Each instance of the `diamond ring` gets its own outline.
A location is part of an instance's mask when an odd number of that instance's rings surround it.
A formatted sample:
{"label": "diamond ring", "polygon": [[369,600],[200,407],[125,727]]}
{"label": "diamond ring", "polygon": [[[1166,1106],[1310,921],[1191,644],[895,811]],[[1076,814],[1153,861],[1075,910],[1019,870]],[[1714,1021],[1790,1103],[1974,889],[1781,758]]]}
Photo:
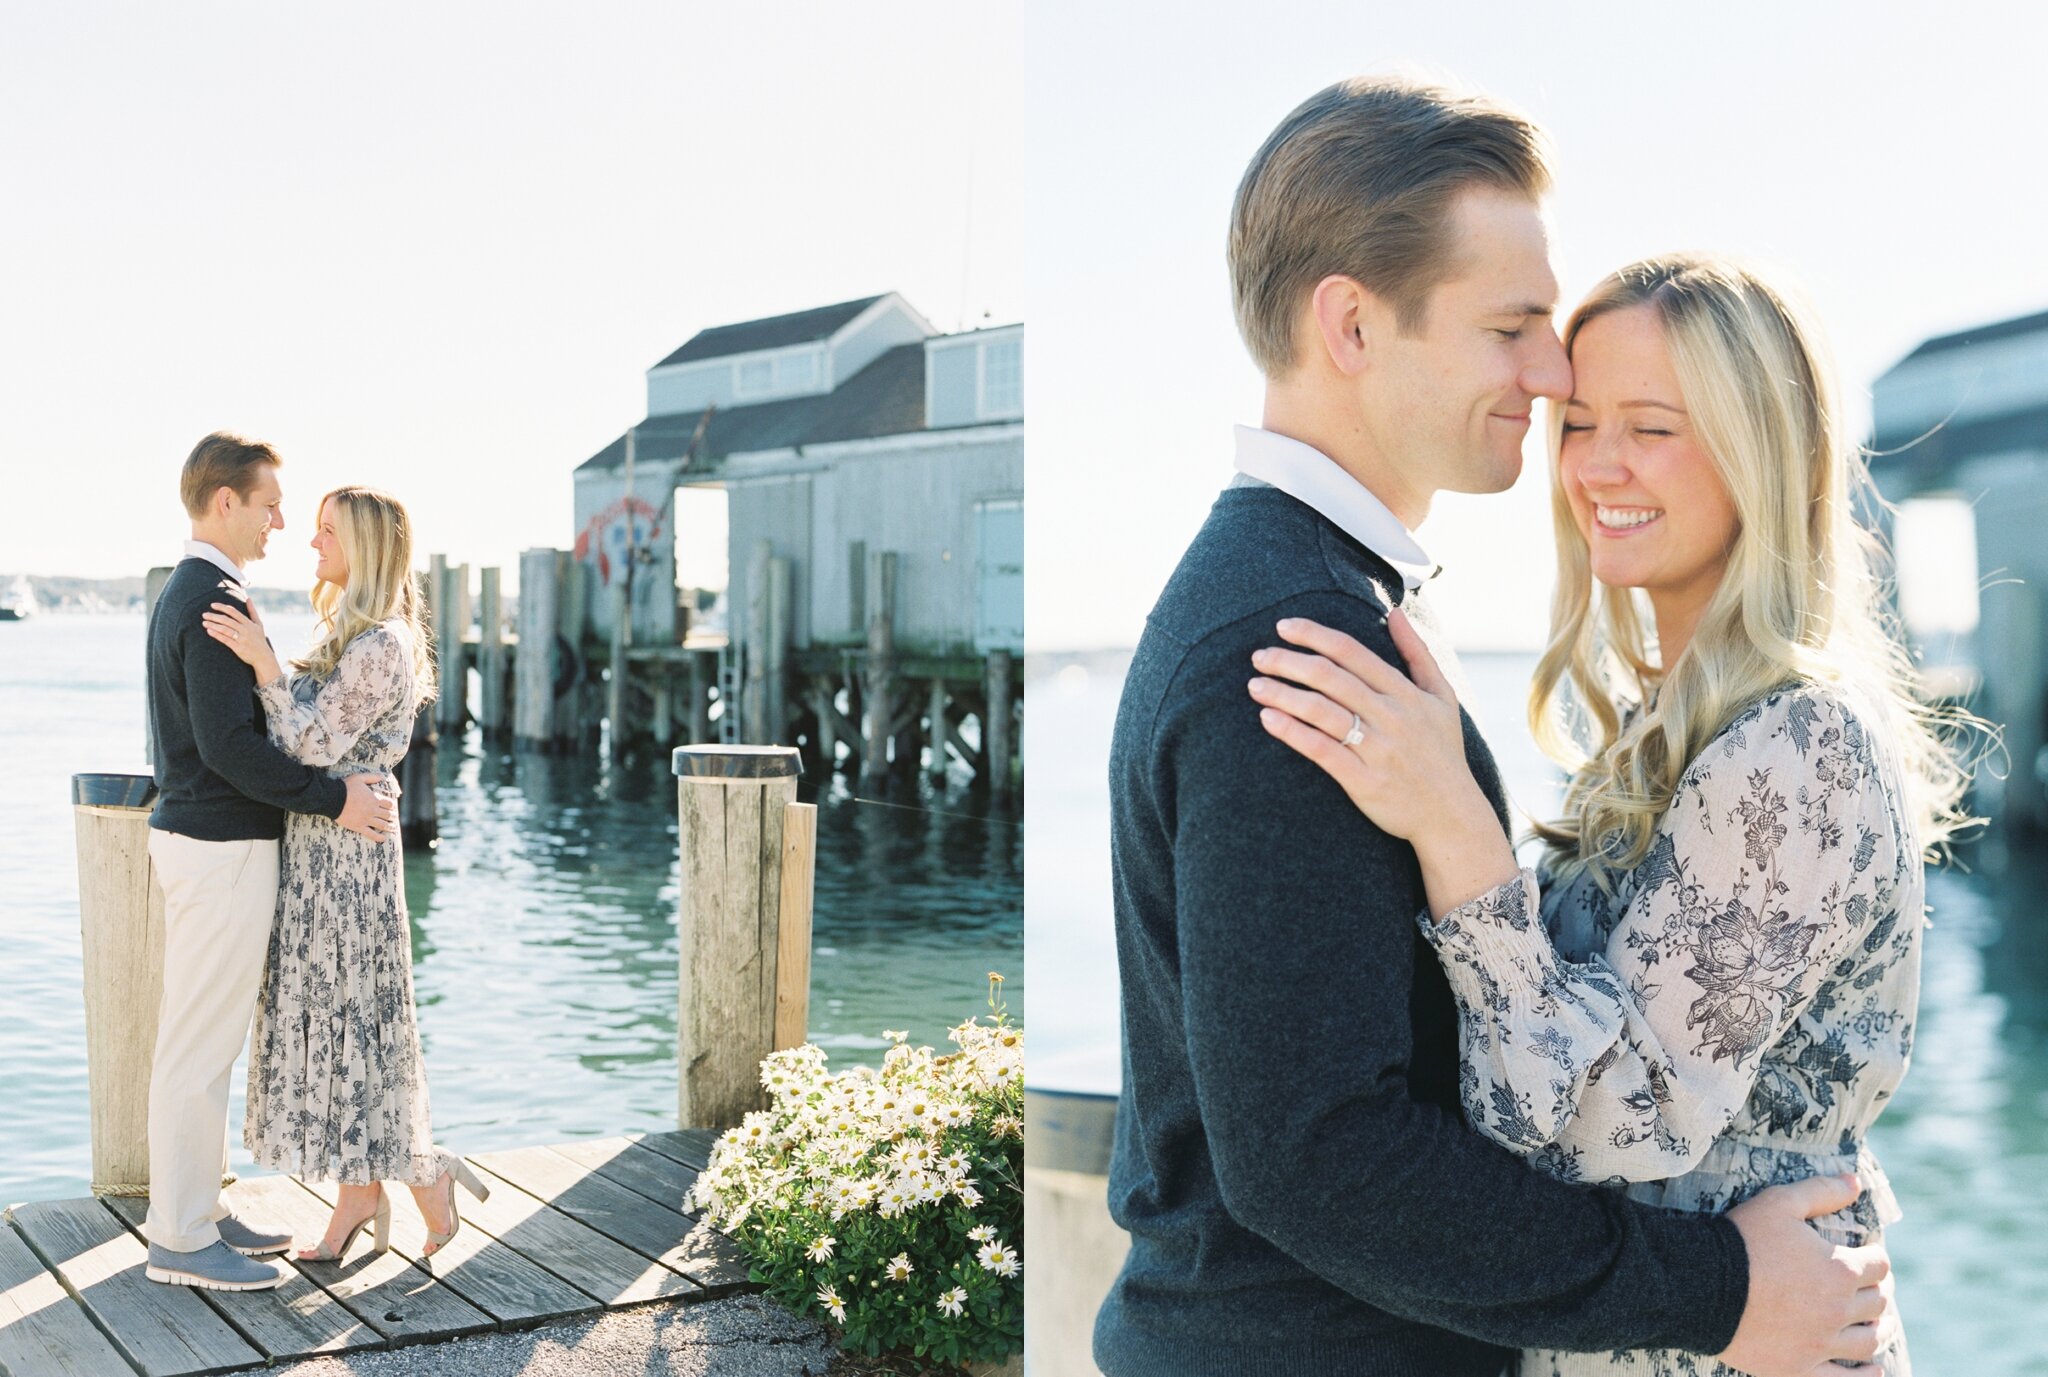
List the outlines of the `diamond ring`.
{"label": "diamond ring", "polygon": [[1351,725],[1341,744],[1347,747],[1354,746],[1362,741],[1364,736],[1361,720],[1355,711],[1351,716]]}

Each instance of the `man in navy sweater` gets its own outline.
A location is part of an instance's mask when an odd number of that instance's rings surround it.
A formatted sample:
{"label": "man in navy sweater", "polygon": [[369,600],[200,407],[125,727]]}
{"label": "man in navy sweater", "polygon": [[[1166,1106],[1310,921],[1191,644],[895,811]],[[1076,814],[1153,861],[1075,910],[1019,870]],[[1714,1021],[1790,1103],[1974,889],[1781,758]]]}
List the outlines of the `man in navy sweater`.
{"label": "man in navy sweater", "polygon": [[[1263,427],[1238,429],[1236,478],[1219,499],[1147,621],[1120,703],[1109,772],[1125,1060],[1108,1199],[1133,1246],[1095,1325],[1095,1359],[1109,1377],[1366,1374],[1394,1377],[1496,1377],[1517,1347],[1691,1349],[1762,1377],[1875,1370],[1826,1364],[1852,1353],[1857,1322],[1891,1303],[1883,1251],[1829,1246],[1804,1221],[1853,1202],[1854,1181],[1826,1177],[1764,1192],[1722,1217],[1671,1212],[1550,1179],[1466,1127],[1460,1114],[1455,1006],[1413,919],[1426,901],[1412,850],[1370,824],[1321,770],[1265,733],[1245,685],[1281,617],[1304,616],[1351,633],[1392,665],[1404,664],[1385,626],[1399,604],[1456,674],[1420,594],[1432,566],[1413,536],[1435,491],[1501,492],[1517,477],[1534,398],[1569,396],[1571,370],[1551,323],[1557,291],[1540,204],[1550,180],[1541,131],[1493,103],[1397,82],[1353,81],[1313,96],[1273,132],[1243,177],[1233,214],[1229,251],[1241,333],[1268,379]],[[1466,752],[1506,829],[1508,813],[1490,752],[1467,716]]]}
{"label": "man in navy sweater", "polygon": [[149,699],[159,800],[150,820],[150,861],[165,894],[164,971],[149,1100],[150,1205],[143,1229],[150,1246],[146,1274],[151,1281],[221,1290],[251,1290],[279,1286],[286,1274],[256,1259],[288,1250],[290,1235],[258,1230],[234,1218],[221,1198],[229,1075],[252,1020],[277,901],[279,847],[285,812],[317,813],[378,842],[396,839],[399,823],[389,775],[355,775],[344,781],[289,757],[270,741],[252,670],[201,621],[212,602],[240,597],[245,564],[263,557],[271,530],[283,528],[277,454],[269,445],[218,432],[203,439],[186,460],[180,491],[192,524],[186,552],[152,610],[147,633]]}

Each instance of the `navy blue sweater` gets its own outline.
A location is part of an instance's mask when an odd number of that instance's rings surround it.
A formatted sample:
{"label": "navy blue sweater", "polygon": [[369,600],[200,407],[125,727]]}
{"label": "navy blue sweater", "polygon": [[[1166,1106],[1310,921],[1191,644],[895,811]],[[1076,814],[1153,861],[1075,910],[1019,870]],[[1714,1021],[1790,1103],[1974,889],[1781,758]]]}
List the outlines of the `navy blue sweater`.
{"label": "navy blue sweater", "polygon": [[[1288,1374],[1496,1377],[1511,1347],[1724,1349],[1745,1305],[1749,1268],[1740,1234],[1726,1218],[1667,1211],[1545,1177],[1466,1126],[1459,1111],[1456,1006],[1414,919],[1427,902],[1412,848],[1375,828],[1320,769],[1266,734],[1246,688],[1254,649],[1279,643],[1275,621],[1301,615],[1345,630],[1400,667],[1384,618],[1405,587],[1393,568],[1305,504],[1273,488],[1226,489],[1153,610],[1127,677],[1115,729],[1110,770],[1115,911],[1122,990],[1123,1082],[1109,1182],[1111,1215],[1132,1235],[1131,1252],[1096,1321],[1095,1359],[1109,1377]],[[1467,760],[1507,827],[1498,770],[1468,714]]]}
{"label": "navy blue sweater", "polygon": [[285,811],[338,817],[346,803],[346,786],[327,772],[294,760],[270,741],[253,671],[206,631],[201,618],[214,601],[235,603],[222,586],[229,576],[207,558],[187,557],[174,570],[149,617],[147,636],[149,698],[155,751],[154,774],[161,796],[149,822],[153,828],[211,841],[280,838]]}

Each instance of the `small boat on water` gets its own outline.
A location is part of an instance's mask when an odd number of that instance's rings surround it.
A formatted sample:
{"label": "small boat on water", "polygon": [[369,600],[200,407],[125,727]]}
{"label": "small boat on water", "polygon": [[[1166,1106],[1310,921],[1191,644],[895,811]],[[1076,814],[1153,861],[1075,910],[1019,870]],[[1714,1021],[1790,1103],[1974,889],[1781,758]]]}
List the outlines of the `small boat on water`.
{"label": "small boat on water", "polygon": [[33,615],[39,608],[33,591],[25,576],[16,578],[13,586],[4,599],[0,599],[0,622],[22,621]]}

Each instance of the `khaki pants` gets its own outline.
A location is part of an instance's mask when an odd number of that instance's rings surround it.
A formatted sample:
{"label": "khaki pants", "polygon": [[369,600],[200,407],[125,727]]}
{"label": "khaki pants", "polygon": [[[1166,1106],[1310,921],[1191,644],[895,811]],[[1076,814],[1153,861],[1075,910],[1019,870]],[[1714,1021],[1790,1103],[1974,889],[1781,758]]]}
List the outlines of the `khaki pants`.
{"label": "khaki pants", "polygon": [[249,1034],[277,902],[280,842],[273,840],[210,842],[152,829],[149,838],[149,855],[166,897],[163,990],[148,1105],[150,1205],[143,1232],[151,1243],[179,1252],[197,1251],[219,1240],[216,1221],[228,1213],[219,1193],[227,1162],[226,1118],[232,1067]]}

